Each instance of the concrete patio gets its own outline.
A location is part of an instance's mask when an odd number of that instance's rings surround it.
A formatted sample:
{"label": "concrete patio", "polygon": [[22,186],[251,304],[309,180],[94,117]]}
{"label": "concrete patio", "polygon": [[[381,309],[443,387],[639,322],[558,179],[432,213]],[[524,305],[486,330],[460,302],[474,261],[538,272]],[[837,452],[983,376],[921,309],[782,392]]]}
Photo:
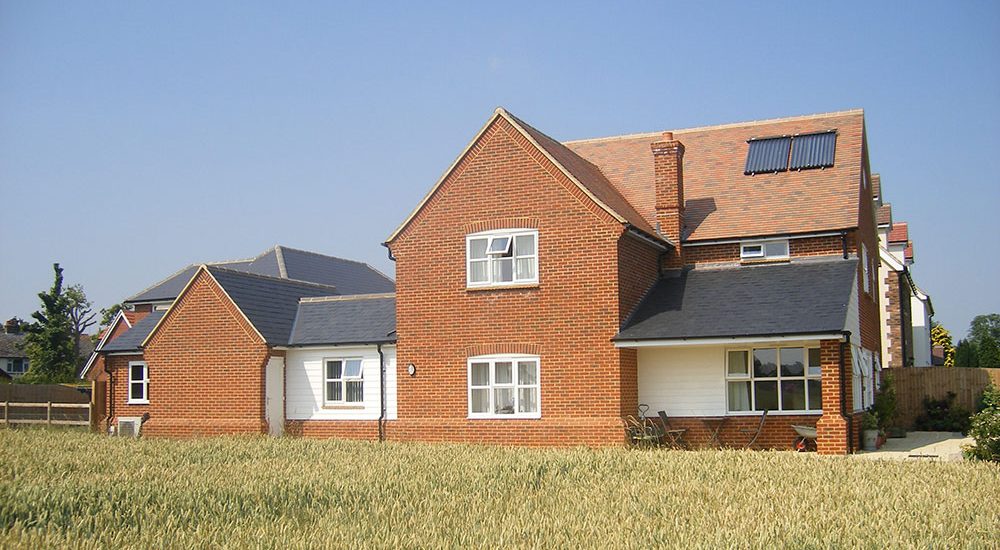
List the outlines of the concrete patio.
{"label": "concrete patio", "polygon": [[853,456],[863,459],[902,460],[959,461],[963,460],[962,446],[975,443],[973,439],[958,432],[908,432],[906,438],[890,438],[878,451],[860,451]]}

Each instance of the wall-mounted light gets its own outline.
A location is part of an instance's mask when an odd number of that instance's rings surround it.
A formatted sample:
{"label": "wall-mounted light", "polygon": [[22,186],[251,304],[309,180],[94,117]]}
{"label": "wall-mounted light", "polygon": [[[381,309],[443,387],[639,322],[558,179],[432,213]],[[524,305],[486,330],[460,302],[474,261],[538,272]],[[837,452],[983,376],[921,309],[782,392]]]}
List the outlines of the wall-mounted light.
{"label": "wall-mounted light", "polygon": [[407,367],[407,371],[410,376],[415,376],[416,372],[416,368],[414,364],[412,363],[408,363]]}

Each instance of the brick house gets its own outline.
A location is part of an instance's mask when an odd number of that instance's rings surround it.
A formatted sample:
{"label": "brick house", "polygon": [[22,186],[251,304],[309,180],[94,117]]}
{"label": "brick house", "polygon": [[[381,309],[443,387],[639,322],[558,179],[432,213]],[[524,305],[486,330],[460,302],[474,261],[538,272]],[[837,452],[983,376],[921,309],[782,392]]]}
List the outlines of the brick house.
{"label": "brick house", "polygon": [[766,408],[770,413],[760,445],[786,448],[795,437],[791,424],[817,425],[820,453],[845,453],[856,447],[860,411],[871,402],[881,346],[875,268],[878,247],[863,112],[858,111],[560,143],[499,108],[431,191],[385,243],[396,261],[397,307],[398,420],[388,427],[392,438],[528,444],[619,444],[622,440],[621,419],[643,403],[666,413],[695,442],[706,442],[717,428],[720,440],[735,442]]}
{"label": "brick house", "polygon": [[873,185],[879,240],[879,264],[878,273],[881,304],[880,311],[880,320],[883,337],[881,350],[885,368],[932,366],[931,316],[934,312],[930,296],[916,285],[912,273],[912,266],[915,260],[907,222],[894,222],[891,204],[884,202],[881,180],[878,174],[873,174]]}
{"label": "brick house", "polygon": [[91,378],[106,378],[110,420],[147,416],[146,433],[173,435],[250,432],[526,445],[621,445],[623,417],[637,414],[640,403],[666,412],[691,443],[742,443],[765,409],[769,414],[757,447],[787,448],[795,436],[791,424],[816,425],[820,453],[843,454],[857,447],[860,413],[872,400],[882,350],[876,270],[879,246],[862,110],[560,143],[499,108],[426,196],[384,243],[396,264],[396,284],[369,271],[333,281],[334,265],[291,268],[289,257],[309,254],[280,247],[248,260],[190,267],[129,299],[137,318],[101,344]]}
{"label": "brick house", "polygon": [[[190,266],[124,301],[130,310],[120,312],[107,330],[83,372],[105,398],[105,426],[118,426],[122,420],[141,421],[143,434],[185,436],[236,433],[283,433],[286,428],[308,433],[300,424],[315,417],[333,416],[339,420],[393,418],[395,408],[378,409],[378,394],[393,382],[393,281],[365,264],[276,245],[251,259]],[[341,393],[340,403],[324,403],[323,389],[336,386]],[[344,357],[338,362],[323,358]]]}

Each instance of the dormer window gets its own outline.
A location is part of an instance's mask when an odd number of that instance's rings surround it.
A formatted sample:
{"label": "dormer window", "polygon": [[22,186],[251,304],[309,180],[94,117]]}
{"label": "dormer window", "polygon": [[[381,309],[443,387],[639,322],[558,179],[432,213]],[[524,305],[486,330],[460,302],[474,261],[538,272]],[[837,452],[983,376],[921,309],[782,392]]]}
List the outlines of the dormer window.
{"label": "dormer window", "polygon": [[767,241],[757,241],[741,243],[741,260],[747,260],[774,259],[787,259],[789,256],[789,244],[788,240],[771,240]]}
{"label": "dormer window", "polygon": [[505,230],[467,235],[467,286],[472,287],[483,287],[517,285],[538,283],[537,230]]}

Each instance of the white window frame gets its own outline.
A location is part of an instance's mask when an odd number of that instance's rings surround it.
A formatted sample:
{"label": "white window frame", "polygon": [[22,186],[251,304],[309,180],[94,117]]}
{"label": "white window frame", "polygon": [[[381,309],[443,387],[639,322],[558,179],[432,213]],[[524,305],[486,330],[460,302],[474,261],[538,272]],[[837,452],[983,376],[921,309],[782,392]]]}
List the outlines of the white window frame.
{"label": "white window frame", "polygon": [[[780,259],[786,259],[790,258],[790,246],[789,239],[765,239],[761,240],[746,241],[740,243],[740,256],[741,260]],[[785,254],[767,254],[767,244],[784,243],[785,247]],[[748,251],[749,248],[756,248],[759,247],[759,251]]]}
{"label": "white window frame", "polygon": [[[9,375],[14,376],[20,376],[24,374],[28,371],[28,358],[9,358],[5,361],[7,361],[6,371]],[[17,360],[21,360],[21,365],[20,369],[15,369],[14,366]]]}
{"label": "white window frame", "polygon": [[[497,354],[471,357],[467,361],[467,403],[468,419],[537,419],[541,417],[542,404],[541,400],[540,357],[536,355]],[[494,412],[494,389],[512,388],[514,396],[514,412],[510,414],[502,414]],[[489,367],[489,383],[485,386],[473,386],[472,373],[472,367],[473,363],[487,363]],[[473,412],[472,393],[474,389],[487,389],[489,394],[488,413]],[[499,362],[512,362],[512,379],[510,384],[499,385],[495,383],[495,365]],[[537,404],[536,410],[532,412],[518,412],[520,401],[520,389],[533,389],[536,393],[535,400]],[[535,364],[535,384],[520,384],[519,362],[530,362]]]}
{"label": "white window frame", "polygon": [[[323,398],[325,405],[360,405],[364,404],[364,374],[365,366],[363,357],[350,356],[352,357],[327,357],[322,360]],[[361,399],[357,401],[351,401],[347,400],[348,393],[347,386],[348,382],[361,382]],[[328,362],[341,361],[341,367],[340,378],[328,378]],[[360,365],[358,375],[356,376],[346,376],[346,369],[348,361],[358,361]],[[331,382],[340,384],[341,391],[339,400],[331,400],[328,389]]]}
{"label": "white window frame", "polygon": [[[514,286],[534,284],[538,284],[539,270],[539,244],[538,231],[534,229],[503,229],[505,230],[489,231],[470,234],[466,235],[466,257],[467,287],[474,288]],[[497,282],[493,281],[494,265],[495,258],[507,251],[511,251],[512,273],[512,281]],[[534,254],[515,255],[515,244],[517,236],[532,236],[534,241]],[[521,279],[517,278],[517,262],[519,260],[534,260],[533,277]],[[471,254],[473,240],[487,239],[486,258],[472,259]],[[473,282],[472,277],[472,268],[473,262],[486,263],[487,281]],[[510,238],[503,253],[490,251],[494,241],[502,238]]]}
{"label": "white window frame", "polygon": [[[775,382],[777,390],[778,409],[768,411],[769,415],[773,414],[780,415],[784,414],[803,415],[822,414],[823,409],[786,409],[782,408],[781,381],[803,381],[807,407],[810,402],[809,393],[809,380],[820,381],[820,392],[822,392],[822,369],[819,374],[809,374],[809,350],[820,350],[819,345],[811,344],[790,345],[762,344],[756,346],[725,348],[724,353],[724,369],[725,381],[723,392],[726,415],[733,416],[760,415],[762,411],[756,409],[756,382]],[[776,349],[778,365],[776,375],[772,377],[753,377],[753,353],[755,349]],[[746,411],[729,411],[729,382],[750,382],[750,409]],[[781,371],[781,349],[803,349],[804,371],[802,376],[782,376]],[[729,356],[730,352],[746,352],[747,356],[746,374],[729,374]]]}
{"label": "white window frame", "polygon": [[[147,363],[143,361],[130,361],[128,364],[128,387],[127,385],[128,397],[127,404],[149,404],[148,394],[149,384],[149,369]],[[134,384],[140,384],[142,388],[142,398],[132,398],[132,389]],[[142,366],[143,378],[139,379],[133,378],[133,366]]]}

